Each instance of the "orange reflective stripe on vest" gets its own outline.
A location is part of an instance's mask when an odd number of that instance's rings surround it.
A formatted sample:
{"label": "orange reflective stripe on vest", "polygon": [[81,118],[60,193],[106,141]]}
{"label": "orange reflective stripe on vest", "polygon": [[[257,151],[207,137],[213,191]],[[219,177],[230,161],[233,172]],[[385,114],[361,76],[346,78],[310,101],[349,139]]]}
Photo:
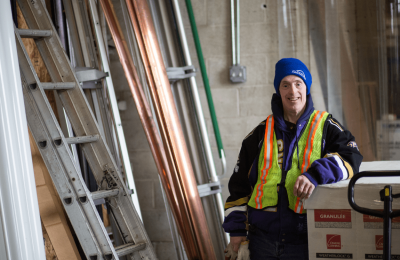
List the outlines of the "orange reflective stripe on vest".
{"label": "orange reflective stripe on vest", "polygon": [[257,209],[261,209],[263,208],[262,203],[263,191],[263,187],[266,182],[268,172],[272,165],[273,149],[274,124],[274,119],[272,115],[269,115],[266,121],[266,129],[265,133],[264,142],[267,142],[267,145],[265,145],[264,154],[264,163],[263,168],[259,177],[260,177],[260,182],[259,184],[256,188],[257,194],[255,198],[256,207]]}
{"label": "orange reflective stripe on vest", "polygon": [[[321,121],[321,120],[326,112],[317,111],[314,116],[311,122],[311,125],[310,130],[308,134],[306,147],[304,152],[303,155],[303,161],[302,166],[301,168],[303,173],[307,171],[307,170],[311,164],[310,162],[314,139],[316,132],[317,129]],[[303,211],[303,201],[298,197],[296,201],[295,207],[294,211],[301,214]]]}
{"label": "orange reflective stripe on vest", "polygon": [[294,210],[295,212],[300,214],[303,213],[303,201],[299,198],[301,197],[297,197],[296,205],[295,206],[295,210]]}
{"label": "orange reflective stripe on vest", "polygon": [[315,134],[319,124],[320,124],[321,120],[326,112],[317,111],[315,114],[313,119],[311,123],[311,127],[307,138],[307,143],[303,156],[303,161],[301,169],[302,169],[302,172],[306,172],[310,165],[311,165],[310,162],[311,154],[313,146]]}

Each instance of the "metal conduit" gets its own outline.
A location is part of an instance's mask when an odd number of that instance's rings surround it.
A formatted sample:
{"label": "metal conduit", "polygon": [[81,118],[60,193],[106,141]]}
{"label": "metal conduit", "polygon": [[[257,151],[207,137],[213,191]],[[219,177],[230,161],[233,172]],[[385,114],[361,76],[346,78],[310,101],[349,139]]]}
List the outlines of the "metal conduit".
{"label": "metal conduit", "polygon": [[[150,106],[153,117],[156,118],[156,116],[149,89],[147,84],[143,62],[141,59],[138,44],[131,24],[127,6],[125,0],[120,0],[122,10],[125,24],[127,29],[127,36],[129,43],[129,45],[135,65],[137,66],[141,82],[142,82],[146,96]],[[177,260],[186,260],[188,259],[185,252],[181,237],[178,231],[177,226],[174,219],[166,197],[166,195],[163,189],[161,189],[164,201],[166,208],[167,217],[170,228],[175,250],[177,254]],[[154,19],[154,23],[158,23],[156,21],[158,17],[154,12],[155,2],[156,1],[160,4],[164,3],[157,0],[150,0],[149,2],[150,8],[152,12],[152,18]],[[157,129],[159,130],[157,123],[157,121],[155,121]],[[160,47],[164,46],[160,42]],[[160,37],[159,33],[158,35],[156,36]],[[155,28],[157,29],[157,25]]]}
{"label": "metal conduit", "polygon": [[[167,149],[170,161],[168,161],[165,154],[163,145],[157,132],[154,121],[151,115],[149,106],[146,99],[135,68],[122,33],[114,13],[110,0],[100,0],[103,9],[131,90],[134,99],[152,152],[172,211],[187,252],[190,259],[215,259],[213,252],[209,250],[212,246],[209,237],[207,237],[208,232],[207,225],[204,221],[204,212],[202,212],[201,204],[198,194],[196,185],[193,186],[194,180],[190,163],[188,164],[186,147],[179,134],[183,133],[177,120],[175,108],[168,101],[172,96],[170,90],[162,88],[170,84],[163,84],[163,76],[166,78],[165,68],[161,67],[162,63],[157,64],[157,55],[154,57],[148,54],[153,68],[152,75],[157,74],[154,80],[157,84],[158,89],[151,89],[152,98],[156,109],[160,125],[160,129]],[[135,3],[126,2],[132,11],[141,10],[131,14],[135,15],[137,13],[141,14],[139,22],[146,33],[146,47],[151,49],[158,47],[154,37],[154,29],[151,23],[148,7],[145,1],[135,1]],[[165,116],[162,110],[159,110],[160,102],[168,112]],[[178,175],[170,170],[178,169],[186,174]],[[165,131],[172,129],[171,133]],[[191,226],[195,223],[200,225]],[[148,78],[149,82],[153,79]],[[194,234],[190,231],[194,230]]]}
{"label": "metal conduit", "polygon": [[[209,184],[211,177],[209,167],[206,157],[205,151],[201,134],[192,91],[189,80],[172,80],[168,74],[172,92],[174,96],[179,117],[181,122],[195,175],[198,184]],[[179,43],[179,37],[175,15],[173,11],[172,1],[164,2],[165,1],[150,0],[149,4],[159,44],[163,57],[164,63],[167,68],[167,74],[169,67],[173,68],[177,68],[185,65],[182,49]],[[224,235],[225,233],[221,228],[221,220],[217,204],[215,195],[201,197],[204,211],[212,240],[215,253],[218,259],[224,259],[224,254],[223,252],[226,247]],[[174,232],[173,225],[170,224],[174,237],[178,237],[178,231]],[[175,244],[182,247],[179,237]],[[179,256],[182,249],[177,247],[177,253]],[[198,185],[200,196],[201,196],[200,189]]]}
{"label": "metal conduit", "polygon": [[[163,140],[173,164],[176,168],[177,176],[182,188],[184,203],[186,207],[193,234],[193,242],[196,250],[187,254],[192,259],[216,259],[204,213],[198,191],[193,171],[175,104],[158,42],[149,7],[146,0],[137,0],[139,1],[126,0],[131,20],[137,39],[140,52],[144,63],[151,94]],[[189,242],[184,239],[184,243]]]}
{"label": "metal conduit", "polygon": [[154,111],[158,122],[158,130],[161,136],[163,143],[164,144],[168,162],[175,186],[175,190],[180,208],[182,221],[184,219],[186,227],[183,231],[187,233],[180,233],[185,243],[185,247],[187,248],[188,254],[194,257],[199,254],[196,245],[193,234],[193,227],[189,217],[188,206],[185,200],[185,196],[175,160],[174,159],[174,153],[168,140],[169,136],[164,122],[160,121],[164,119],[163,113],[156,90],[155,82],[150,69],[149,69],[151,65],[146,55],[145,48],[138,22],[136,16],[133,4],[127,0],[126,2],[127,8],[130,16],[132,25],[140,55],[142,59],[143,65],[149,88]]}
{"label": "metal conduit", "polygon": [[[211,182],[218,182],[218,177],[216,173],[215,167],[212,155],[212,153],[205,122],[200,100],[196,81],[194,77],[190,77],[190,84],[193,95],[195,106],[196,112],[198,119],[203,144],[205,151],[211,177]],[[177,24],[177,28],[179,33],[183,54],[185,60],[186,66],[192,65],[191,58],[184,27],[180,10],[178,0],[173,0],[172,2]],[[224,218],[224,204],[221,193],[215,195],[218,208],[218,212],[222,222]],[[226,242],[230,243],[228,234],[224,232]],[[224,154],[222,158],[225,158]],[[223,153],[223,150],[220,151]]]}
{"label": "metal conduit", "polygon": [[193,259],[199,258],[204,259],[216,259],[203,209],[188,152],[176,109],[175,104],[159,46],[149,7],[146,0],[133,1],[131,0],[126,0],[129,12],[135,33],[137,37],[140,52],[145,65],[146,72],[152,97],[153,103],[156,109],[156,113],[164,143],[171,157],[173,164],[176,168],[177,176],[182,188],[184,202],[189,215],[189,219],[194,237],[195,252],[188,253],[188,256]]}
{"label": "metal conduit", "polygon": [[226,162],[222,140],[220,134],[218,123],[216,115],[211,91],[207,74],[203,55],[199,37],[196,24],[193,10],[191,0],[186,0],[186,5],[189,16],[191,27],[198,56],[201,72],[208,102],[209,108],[214,130],[215,135],[218,148],[219,156],[221,159],[223,166],[223,176],[226,172]]}
{"label": "metal conduit", "polygon": [[185,234],[185,228],[191,228],[183,224],[185,223],[181,217],[180,206],[178,202],[172,177],[161,140],[158,134],[157,129],[145,96],[134,65],[124,38],[122,33],[111,3],[110,0],[100,0],[101,5],[108,25],[111,33],[122,65],[135,103],[152,153],[165,191],[176,222],[177,222],[179,231],[183,234]]}

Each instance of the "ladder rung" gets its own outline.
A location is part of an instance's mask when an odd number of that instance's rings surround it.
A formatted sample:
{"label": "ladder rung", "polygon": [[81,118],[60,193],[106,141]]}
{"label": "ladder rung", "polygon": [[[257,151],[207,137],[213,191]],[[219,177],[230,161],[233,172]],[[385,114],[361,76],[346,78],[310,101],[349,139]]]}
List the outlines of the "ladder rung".
{"label": "ladder rung", "polygon": [[113,189],[111,190],[102,190],[94,192],[92,192],[92,199],[94,200],[106,198],[111,197],[118,195],[119,191],[119,189]]}
{"label": "ladder rung", "polygon": [[65,138],[68,144],[74,144],[89,143],[94,142],[98,140],[99,140],[99,135],[91,135],[87,136],[73,137]]}
{"label": "ladder rung", "polygon": [[23,29],[17,29],[18,32],[21,38],[38,38],[51,37],[52,35],[52,31],[50,30],[41,30]]}
{"label": "ladder rung", "polygon": [[146,246],[146,244],[145,243],[141,243],[135,244],[134,244],[131,243],[116,247],[115,248],[116,252],[118,256],[119,257],[127,255],[134,252],[139,251],[145,248]]}
{"label": "ladder rung", "polygon": [[73,89],[75,86],[75,82],[47,82],[43,83],[43,81],[41,84],[43,89],[48,90],[60,90]]}
{"label": "ladder rung", "polygon": [[106,203],[104,199],[95,199],[97,200],[93,200],[95,206],[101,205]]}
{"label": "ladder rung", "polygon": [[108,76],[108,72],[106,73],[102,71],[96,69],[84,67],[79,67],[75,68],[75,74],[79,82],[97,81],[102,79]]}

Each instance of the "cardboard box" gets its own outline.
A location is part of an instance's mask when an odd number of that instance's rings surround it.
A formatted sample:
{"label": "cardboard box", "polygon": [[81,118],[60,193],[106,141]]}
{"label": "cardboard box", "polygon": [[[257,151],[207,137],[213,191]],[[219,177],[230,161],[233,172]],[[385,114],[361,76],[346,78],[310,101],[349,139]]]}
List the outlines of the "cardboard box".
{"label": "cardboard box", "polygon": [[[359,237],[360,242],[358,246],[359,251],[364,254],[364,259],[382,259],[383,253],[383,219],[381,218],[371,216],[357,213],[357,226]],[[392,221],[392,234],[391,249],[392,259],[400,259],[400,218],[394,218]]]}
{"label": "cardboard box", "polygon": [[[310,198],[305,201],[305,207],[307,211],[309,246],[309,259],[382,259],[383,249],[383,219],[364,215],[353,210],[349,205],[347,196],[348,192],[348,180],[334,184],[322,185],[317,187]],[[400,177],[376,177],[374,178],[363,178],[357,181],[355,188],[355,201],[357,205],[370,209],[383,210],[383,203],[380,199],[379,191],[383,189],[385,185],[391,185],[393,194],[400,193]],[[386,161],[384,162],[366,162],[361,165],[360,171],[400,170],[400,161]],[[392,221],[392,259],[400,259],[400,218],[397,218]],[[392,205],[392,209],[400,209],[400,199],[394,199]]]}
{"label": "cardboard box", "polygon": [[354,249],[357,245],[357,239],[355,230],[356,226],[356,213],[354,210],[346,209],[307,209],[309,245],[309,259],[357,259],[357,253]]}

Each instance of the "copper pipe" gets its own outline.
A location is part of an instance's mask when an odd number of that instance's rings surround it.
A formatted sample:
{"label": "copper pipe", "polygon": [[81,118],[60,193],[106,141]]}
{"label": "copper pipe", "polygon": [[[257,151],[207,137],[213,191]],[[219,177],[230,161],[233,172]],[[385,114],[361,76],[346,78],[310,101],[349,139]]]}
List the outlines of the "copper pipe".
{"label": "copper pipe", "polygon": [[138,22],[140,33],[145,46],[140,49],[142,59],[148,61],[147,68],[151,74],[149,81],[153,81],[155,84],[148,84],[151,89],[152,99],[155,104],[159,104],[161,110],[157,115],[159,124],[165,129],[163,139],[168,143],[168,147],[171,151],[172,158],[179,174],[180,180],[184,193],[184,197],[189,214],[190,221],[194,230],[195,244],[199,248],[195,251],[199,254],[190,259],[202,259],[206,260],[216,259],[215,253],[213,248],[209,231],[199,194],[197,189],[197,185],[183,133],[179,120],[172,93],[157,38],[148,4],[146,0],[126,0],[133,27],[136,21]]}
{"label": "copper pipe", "polygon": [[100,0],[101,5],[103,10],[119,56],[122,65],[140,118],[152,153],[160,176],[161,181],[178,228],[179,234],[185,234],[185,229],[189,228],[182,220],[180,209],[183,205],[179,205],[177,196],[175,192],[175,187],[173,179],[171,175],[170,167],[166,158],[163,145],[151,114],[149,105],[146,99],[135,67],[132,58],[129,53],[127,45],[125,41],[114,11],[113,7],[109,0]]}
{"label": "copper pipe", "polygon": [[[175,186],[175,192],[177,196],[180,207],[181,216],[185,226],[184,232],[181,236],[189,259],[194,259],[198,258],[199,253],[196,245],[193,226],[190,220],[190,216],[188,209],[187,200],[184,199],[185,195],[180,179],[181,179],[177,169],[175,161],[173,159],[173,150],[168,139],[168,134],[165,122],[161,122],[159,125],[159,129],[161,133],[161,137],[166,150],[167,158],[169,163]],[[162,108],[156,92],[155,93],[156,86],[152,74],[149,61],[147,55],[145,55],[145,48],[144,44],[136,16],[131,16],[131,20],[133,27],[139,50],[140,50],[141,56],[145,71],[146,77],[152,97],[153,103],[155,109],[156,117],[159,119],[163,119]],[[127,6],[129,13],[134,13],[134,8],[131,2],[127,2]]]}

